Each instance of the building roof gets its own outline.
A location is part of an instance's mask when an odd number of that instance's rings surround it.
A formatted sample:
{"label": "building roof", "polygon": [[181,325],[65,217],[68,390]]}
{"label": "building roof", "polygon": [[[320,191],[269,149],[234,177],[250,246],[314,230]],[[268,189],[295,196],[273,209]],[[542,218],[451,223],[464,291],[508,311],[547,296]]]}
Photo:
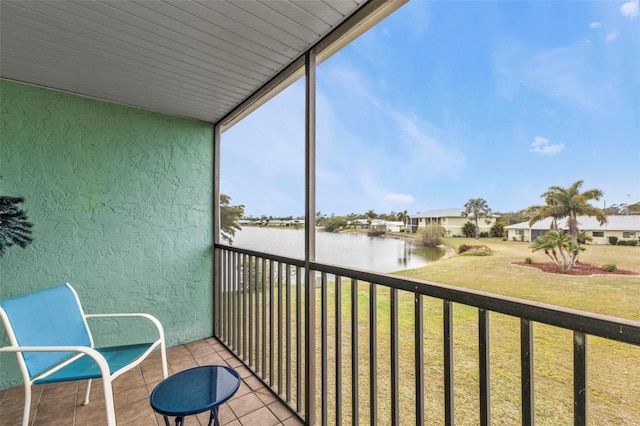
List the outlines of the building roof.
{"label": "building roof", "polygon": [[[433,218],[456,217],[463,217],[464,209],[460,208],[450,208],[448,209],[440,209],[432,210],[424,212],[420,212],[414,215],[410,215],[410,218]],[[498,215],[490,214],[489,217],[498,217]],[[472,215],[467,216],[472,218]]]}
{"label": "building roof", "polygon": [[450,208],[448,209],[442,209],[432,210],[424,212],[420,212],[415,215],[410,215],[410,218],[432,218],[455,217],[461,217],[465,209],[457,208]]}
{"label": "building roof", "polygon": [[[579,216],[578,218],[579,229],[584,230],[599,230],[622,231],[636,231],[640,232],[640,215],[609,215],[606,224],[600,225],[598,221],[595,217]],[[535,223],[530,227],[528,222],[523,222],[506,226],[505,229],[522,229],[545,230],[550,229],[552,218],[547,218]],[[568,217],[559,221],[559,227],[562,229],[568,229],[567,221]]]}
{"label": "building roof", "polygon": [[[373,2],[366,0],[264,0],[122,1],[102,0],[77,2],[53,0],[1,0],[0,5],[0,77],[173,115],[217,123],[224,117],[243,115],[261,102],[248,102],[255,97],[264,102],[263,94],[300,76],[305,52],[313,48],[319,63],[349,41],[361,34],[407,1]],[[295,70],[274,83],[274,78],[282,71],[291,68]]]}

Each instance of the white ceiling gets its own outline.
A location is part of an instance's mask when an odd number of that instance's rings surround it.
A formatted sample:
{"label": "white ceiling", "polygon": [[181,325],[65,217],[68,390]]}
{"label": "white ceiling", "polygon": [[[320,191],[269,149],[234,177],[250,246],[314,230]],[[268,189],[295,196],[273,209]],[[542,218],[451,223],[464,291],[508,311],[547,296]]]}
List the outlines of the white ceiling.
{"label": "white ceiling", "polygon": [[218,121],[362,6],[367,0],[154,0],[121,1],[0,0],[0,77],[30,83],[169,114],[213,122]]}

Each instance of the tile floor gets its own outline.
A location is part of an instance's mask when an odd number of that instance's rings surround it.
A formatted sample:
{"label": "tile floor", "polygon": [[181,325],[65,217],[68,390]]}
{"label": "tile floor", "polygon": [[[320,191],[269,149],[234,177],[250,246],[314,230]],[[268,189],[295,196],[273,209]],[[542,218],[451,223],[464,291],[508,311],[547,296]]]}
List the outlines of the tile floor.
{"label": "tile floor", "polygon": [[[228,365],[236,369],[242,377],[242,383],[234,397],[220,407],[219,416],[222,425],[239,426],[303,425],[287,405],[278,400],[260,381],[213,337],[168,349],[169,375],[199,365]],[[94,380],[91,391],[91,402],[87,407],[81,404],[84,394],[85,382],[60,383],[34,386],[30,425],[54,426],[92,426],[107,425],[102,388],[100,380]],[[164,426],[164,418],[153,411],[149,403],[149,394],[162,378],[159,352],[155,352],[136,369],[126,373],[113,382],[117,421],[119,426]],[[24,388],[21,386],[0,391],[0,426],[21,426],[24,398]],[[190,416],[185,419],[185,426],[207,425],[210,416],[207,412],[196,416]]]}

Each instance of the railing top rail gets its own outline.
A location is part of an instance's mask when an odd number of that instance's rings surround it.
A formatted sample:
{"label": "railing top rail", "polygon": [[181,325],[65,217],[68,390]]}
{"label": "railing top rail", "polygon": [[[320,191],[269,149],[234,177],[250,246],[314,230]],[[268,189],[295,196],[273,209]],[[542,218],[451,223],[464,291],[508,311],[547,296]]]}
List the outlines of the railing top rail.
{"label": "railing top rail", "polygon": [[227,245],[221,244],[215,244],[215,249],[222,249],[239,253],[263,258],[274,261],[290,264],[290,265],[304,267],[305,262],[301,259],[292,258],[284,256],[272,254],[267,253],[243,248],[235,247]]}
{"label": "railing top rail", "polygon": [[[311,261],[310,266],[313,270],[385,286],[470,306],[571,330],[622,342],[640,345],[640,321],[636,321],[525,300],[474,290],[421,280],[404,278],[395,275],[373,272]],[[217,244],[216,248],[234,251],[298,266],[304,266],[304,261],[297,259]]]}

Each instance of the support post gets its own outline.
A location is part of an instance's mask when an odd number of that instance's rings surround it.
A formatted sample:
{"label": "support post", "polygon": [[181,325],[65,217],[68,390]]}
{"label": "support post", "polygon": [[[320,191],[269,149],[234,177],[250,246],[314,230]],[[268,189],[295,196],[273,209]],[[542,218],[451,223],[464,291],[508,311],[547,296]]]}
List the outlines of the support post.
{"label": "support post", "polygon": [[305,378],[306,382],[305,391],[305,424],[310,425],[316,425],[316,334],[315,319],[316,315],[315,302],[315,272],[311,271],[310,263],[315,261],[315,186],[316,182],[315,175],[316,160],[315,155],[316,113],[315,109],[316,95],[316,55],[309,50],[305,55],[305,178],[305,308]]}

